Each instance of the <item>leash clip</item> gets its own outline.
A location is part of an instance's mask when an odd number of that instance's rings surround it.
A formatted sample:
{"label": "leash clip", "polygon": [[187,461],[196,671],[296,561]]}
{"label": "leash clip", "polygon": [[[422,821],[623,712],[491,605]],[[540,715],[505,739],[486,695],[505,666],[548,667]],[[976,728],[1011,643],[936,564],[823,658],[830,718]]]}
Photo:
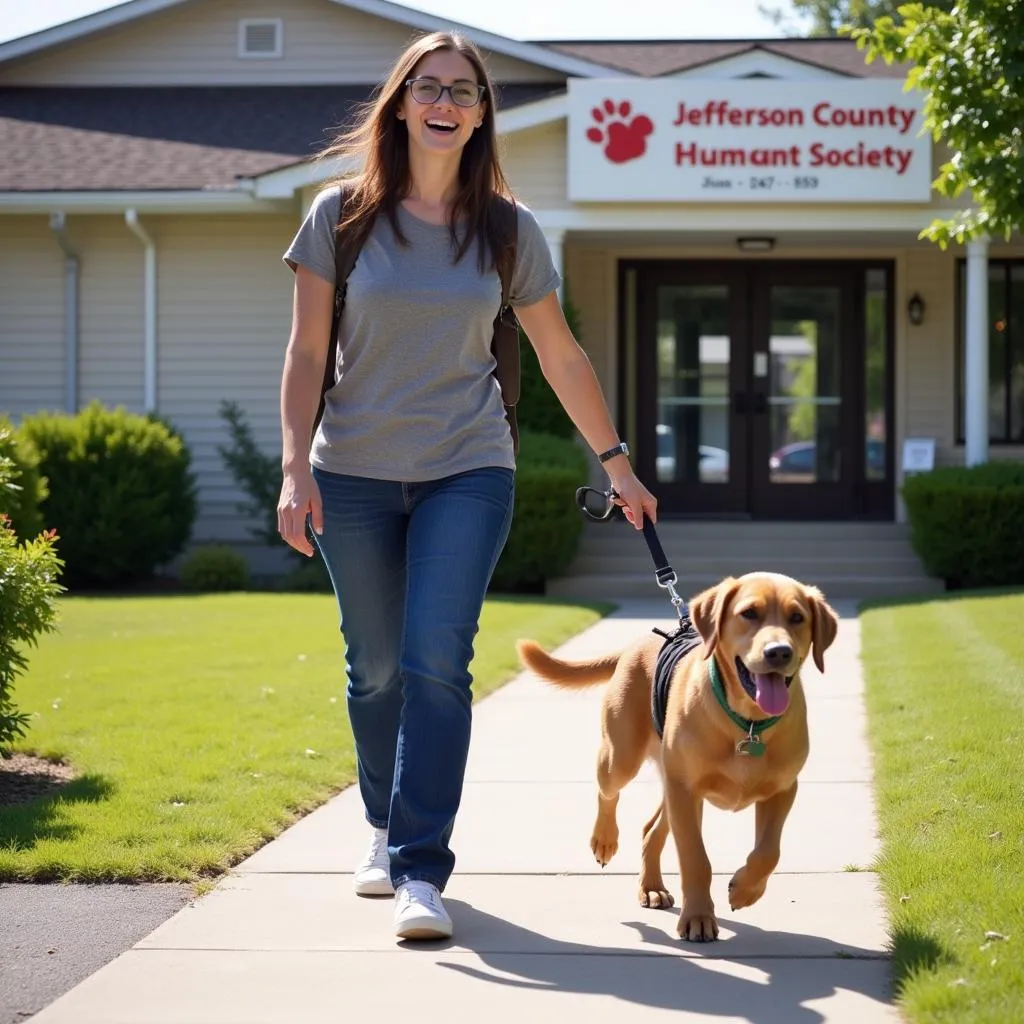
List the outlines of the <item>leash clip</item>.
{"label": "leash clip", "polygon": [[679,580],[675,572],[670,566],[657,570],[655,574],[657,585],[668,592],[669,597],[681,624],[684,617],[683,609],[685,602],[677,592],[675,585]]}

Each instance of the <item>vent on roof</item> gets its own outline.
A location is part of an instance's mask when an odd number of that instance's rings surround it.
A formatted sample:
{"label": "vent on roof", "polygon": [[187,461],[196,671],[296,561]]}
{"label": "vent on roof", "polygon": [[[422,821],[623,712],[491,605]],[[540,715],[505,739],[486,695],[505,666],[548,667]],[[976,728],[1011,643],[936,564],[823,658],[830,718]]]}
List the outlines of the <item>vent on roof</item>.
{"label": "vent on roof", "polygon": [[239,23],[239,58],[279,58],[283,56],[283,19],[242,19]]}

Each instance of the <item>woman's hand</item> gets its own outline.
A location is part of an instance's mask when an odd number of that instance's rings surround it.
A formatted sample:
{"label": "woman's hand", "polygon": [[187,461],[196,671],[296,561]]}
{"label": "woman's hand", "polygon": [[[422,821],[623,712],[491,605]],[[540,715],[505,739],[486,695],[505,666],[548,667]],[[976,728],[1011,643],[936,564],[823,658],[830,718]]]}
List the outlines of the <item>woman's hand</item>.
{"label": "woman's hand", "polygon": [[309,465],[295,470],[285,472],[278,507],[278,529],[281,536],[292,548],[310,557],[314,554],[314,548],[307,536],[305,527],[308,513],[314,533],[320,535],[323,529],[323,516],[321,496]]}
{"label": "woman's hand", "polygon": [[657,500],[638,479],[628,464],[622,471],[608,471],[611,485],[618,496],[615,501],[623,510],[627,520],[639,530],[643,528],[644,517],[649,516],[653,524],[657,522]]}

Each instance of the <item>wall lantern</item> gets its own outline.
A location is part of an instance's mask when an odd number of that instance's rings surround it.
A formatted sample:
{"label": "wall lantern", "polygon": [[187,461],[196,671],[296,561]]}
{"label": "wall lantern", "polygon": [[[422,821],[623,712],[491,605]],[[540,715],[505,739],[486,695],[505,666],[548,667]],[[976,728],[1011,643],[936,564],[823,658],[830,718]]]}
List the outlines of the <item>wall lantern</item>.
{"label": "wall lantern", "polygon": [[740,250],[746,252],[767,252],[773,250],[775,243],[775,239],[770,237],[741,237],[737,239],[737,245]]}
{"label": "wall lantern", "polygon": [[919,294],[915,293],[908,302],[907,313],[910,323],[916,326],[920,326],[923,322],[925,314],[925,305],[924,301]]}

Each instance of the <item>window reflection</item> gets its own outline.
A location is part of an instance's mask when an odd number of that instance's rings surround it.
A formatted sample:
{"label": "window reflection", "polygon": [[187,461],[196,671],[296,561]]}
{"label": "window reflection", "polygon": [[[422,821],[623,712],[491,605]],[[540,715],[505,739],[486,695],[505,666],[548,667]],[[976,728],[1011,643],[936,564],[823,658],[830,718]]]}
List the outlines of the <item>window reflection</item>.
{"label": "window reflection", "polygon": [[729,335],[729,288],[723,285],[660,286],[657,298],[657,388],[658,404],[656,472],[659,483],[724,483],[729,481],[729,419],[728,392],[732,341]]}

